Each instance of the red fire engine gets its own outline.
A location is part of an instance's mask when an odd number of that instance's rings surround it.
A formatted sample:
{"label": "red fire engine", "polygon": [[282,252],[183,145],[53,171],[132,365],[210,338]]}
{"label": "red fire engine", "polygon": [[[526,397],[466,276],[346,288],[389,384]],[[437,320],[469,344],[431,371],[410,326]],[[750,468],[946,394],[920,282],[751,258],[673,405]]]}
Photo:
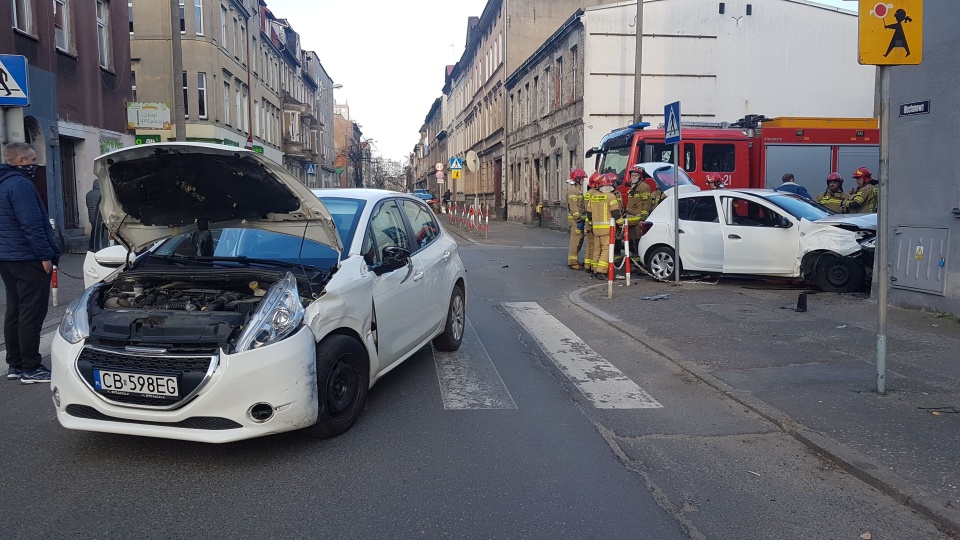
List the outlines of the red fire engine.
{"label": "red fire engine", "polygon": [[[720,173],[727,187],[746,188],[774,188],[780,185],[783,173],[794,173],[797,183],[807,188],[811,194],[824,191],[826,176],[835,171],[848,178],[861,165],[878,171],[879,157],[879,133],[878,120],[874,118],[767,118],[761,115],[749,115],[733,124],[682,124],[680,164],[692,179],[704,190],[706,173]],[[674,145],[664,145],[663,129],[649,129],[649,124],[641,123],[613,131],[602,138],[600,145],[587,151],[587,158],[596,155],[596,170],[602,173],[614,172],[623,180],[625,171],[640,162],[674,162]]]}

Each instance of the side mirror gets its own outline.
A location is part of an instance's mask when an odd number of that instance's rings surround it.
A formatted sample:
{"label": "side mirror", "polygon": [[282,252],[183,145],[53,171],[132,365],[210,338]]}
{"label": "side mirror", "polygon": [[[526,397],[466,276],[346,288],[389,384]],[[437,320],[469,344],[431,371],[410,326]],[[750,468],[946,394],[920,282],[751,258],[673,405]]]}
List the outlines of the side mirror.
{"label": "side mirror", "polygon": [[790,228],[794,225],[793,224],[788,218],[784,217],[780,217],[777,227],[782,228]]}
{"label": "side mirror", "polygon": [[128,252],[127,248],[121,245],[114,245],[98,251],[94,254],[94,258],[99,265],[109,268],[117,268],[135,260],[135,254]]}
{"label": "side mirror", "polygon": [[374,268],[374,272],[379,275],[392,271],[405,266],[409,263],[411,254],[409,250],[398,246],[389,246],[382,249],[381,263]]}

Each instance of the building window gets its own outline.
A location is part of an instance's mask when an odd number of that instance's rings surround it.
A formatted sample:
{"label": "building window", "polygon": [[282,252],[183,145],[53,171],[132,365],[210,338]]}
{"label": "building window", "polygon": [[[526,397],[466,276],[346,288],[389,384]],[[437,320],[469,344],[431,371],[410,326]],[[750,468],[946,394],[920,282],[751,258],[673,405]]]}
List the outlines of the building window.
{"label": "building window", "polygon": [[13,0],[13,27],[28,34],[33,34],[32,19],[32,0]]}
{"label": "building window", "polygon": [[55,44],[58,49],[69,52],[72,49],[70,39],[70,21],[67,0],[54,0],[53,6],[54,10]]}
{"label": "building window", "polygon": [[185,21],[185,0],[179,0],[179,21],[180,33],[185,35],[185,30],[186,26]]}
{"label": "building window", "polygon": [[189,118],[188,93],[188,82],[187,78],[188,76],[185,70],[182,74],[182,85],[184,110],[185,114],[185,118]]}
{"label": "building window", "polygon": [[245,26],[241,26],[241,38],[239,50],[239,54],[241,62],[245,64],[247,60],[246,57],[247,32]]}
{"label": "building window", "polygon": [[132,99],[133,103],[137,101],[137,93],[136,72],[132,70],[131,75],[131,83]]}
{"label": "building window", "polygon": [[224,122],[226,125],[230,125],[230,106],[229,101],[231,88],[229,82],[224,81],[224,86],[223,100],[224,114]]}
{"label": "building window", "polygon": [[239,27],[239,22],[237,18],[233,18],[233,52],[235,57],[239,59],[239,46],[238,41],[240,36]]}
{"label": "building window", "polygon": [[552,100],[554,93],[554,80],[551,76],[551,71],[549,67],[547,67],[544,72],[544,76],[546,80],[546,83],[544,91],[544,98],[543,102],[544,116],[550,113],[552,109],[551,108]]}
{"label": "building window", "polygon": [[552,100],[553,104],[553,109],[555,110],[560,108],[561,102],[563,78],[563,57],[556,58],[556,67],[554,75],[554,91]]}
{"label": "building window", "polygon": [[254,100],[253,133],[258,137],[262,138],[262,136],[260,128],[261,124],[260,117],[261,114],[260,109],[260,103],[258,100]]}
{"label": "building window", "polygon": [[578,60],[578,51],[576,46],[571,48],[571,82],[569,98],[570,103],[573,103],[576,99],[577,86],[578,82],[577,80]]}
{"label": "building window", "polygon": [[204,35],[203,22],[203,13],[202,0],[194,0],[195,33],[198,35]]}
{"label": "building window", "polygon": [[128,12],[129,32],[132,36],[134,33],[134,23],[133,8],[133,4],[132,0],[128,0]]}
{"label": "building window", "polygon": [[243,90],[243,131],[249,134],[250,133],[249,124],[250,120],[249,117],[249,96],[247,87],[244,87]]}
{"label": "building window", "polygon": [[206,74],[201,72],[198,75],[197,85],[198,93],[198,117],[202,119],[207,119],[207,107],[206,84]]}
{"label": "building window", "polygon": [[227,9],[221,5],[221,45],[225,50],[227,47],[227,27],[226,23],[227,17]]}
{"label": "building window", "polygon": [[537,120],[541,117],[540,104],[540,97],[539,76],[534,77],[533,84],[533,100],[531,120]]}
{"label": "building window", "polygon": [[109,17],[109,2],[106,0],[96,0],[96,11],[97,31],[99,54],[99,66],[109,69],[111,65],[110,44]]}
{"label": "building window", "polygon": [[241,91],[240,84],[237,82],[235,90],[235,107],[237,128],[240,129],[242,128],[242,112]]}

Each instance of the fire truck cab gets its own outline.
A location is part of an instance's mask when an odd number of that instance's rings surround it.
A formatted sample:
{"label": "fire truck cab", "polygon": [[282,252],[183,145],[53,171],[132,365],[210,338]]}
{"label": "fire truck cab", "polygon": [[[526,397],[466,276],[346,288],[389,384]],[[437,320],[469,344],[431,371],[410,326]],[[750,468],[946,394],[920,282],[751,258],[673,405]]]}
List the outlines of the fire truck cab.
{"label": "fire truck cab", "polygon": [[[734,124],[683,124],[680,146],[680,165],[702,190],[706,188],[705,179],[707,173],[718,173],[729,188],[777,188],[783,173],[794,173],[797,182],[814,194],[824,190],[826,176],[835,171],[846,177],[862,165],[877,171],[879,162],[879,132],[877,118],[767,118],[761,115],[748,115]],[[596,155],[595,169],[602,173],[616,173],[621,180],[621,190],[627,190],[629,180],[623,174],[635,164],[654,161],[673,162],[674,145],[665,145],[663,129],[650,129],[646,122],[615,130],[603,137],[598,147],[591,148],[586,155],[587,159]]]}

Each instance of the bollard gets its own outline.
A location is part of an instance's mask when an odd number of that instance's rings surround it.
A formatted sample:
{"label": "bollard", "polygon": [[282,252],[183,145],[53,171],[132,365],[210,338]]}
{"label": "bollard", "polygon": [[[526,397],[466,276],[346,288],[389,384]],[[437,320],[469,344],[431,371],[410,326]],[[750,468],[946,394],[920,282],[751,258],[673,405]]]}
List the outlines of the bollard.
{"label": "bollard", "polygon": [[613,287],[615,271],[614,260],[615,234],[615,220],[610,219],[608,262],[608,298],[613,298]]}
{"label": "bollard", "polygon": [[489,238],[489,204],[486,208],[485,223],[485,238]]}
{"label": "bollard", "polygon": [[807,293],[800,293],[798,297],[798,302],[794,312],[807,312]]}
{"label": "bollard", "polygon": [[52,306],[58,306],[58,271],[57,266],[54,265],[52,268],[51,277],[51,294]]}
{"label": "bollard", "polygon": [[625,221],[623,229],[624,260],[626,285],[628,288],[631,284],[631,266],[629,239],[629,227]]}

